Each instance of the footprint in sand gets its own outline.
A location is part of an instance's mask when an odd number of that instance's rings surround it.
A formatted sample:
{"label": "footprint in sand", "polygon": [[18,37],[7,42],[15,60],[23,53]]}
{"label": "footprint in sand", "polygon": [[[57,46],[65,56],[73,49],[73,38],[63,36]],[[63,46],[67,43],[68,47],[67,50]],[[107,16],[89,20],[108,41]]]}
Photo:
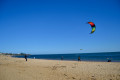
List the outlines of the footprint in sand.
{"label": "footprint in sand", "polygon": [[65,73],[64,76],[67,76]]}
{"label": "footprint in sand", "polygon": [[73,67],[71,68],[75,68],[77,67]]}
{"label": "footprint in sand", "polygon": [[21,72],[17,72],[20,74],[21,74]]}
{"label": "footprint in sand", "polygon": [[66,68],[66,66],[65,66],[61,66],[59,67]]}
{"label": "footprint in sand", "polygon": [[97,80],[95,78],[91,78],[91,80]]}
{"label": "footprint in sand", "polygon": [[99,64],[98,66],[100,66]]}
{"label": "footprint in sand", "polygon": [[56,70],[57,68],[57,66],[53,66],[52,69],[52,70]]}
{"label": "footprint in sand", "polygon": [[48,67],[43,67],[46,68],[50,68]]}
{"label": "footprint in sand", "polygon": [[96,77],[95,79],[93,75],[91,79],[92,80],[96,80]]}
{"label": "footprint in sand", "polygon": [[64,74],[64,75],[66,78],[68,80],[70,79],[67,74]]}
{"label": "footprint in sand", "polygon": [[74,77],[72,77],[72,79],[77,79]]}

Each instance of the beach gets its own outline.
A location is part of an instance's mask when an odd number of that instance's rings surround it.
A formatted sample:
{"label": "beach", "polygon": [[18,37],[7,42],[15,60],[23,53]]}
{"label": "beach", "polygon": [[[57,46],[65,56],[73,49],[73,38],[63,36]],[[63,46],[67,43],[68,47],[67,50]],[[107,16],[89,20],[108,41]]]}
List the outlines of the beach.
{"label": "beach", "polygon": [[120,80],[120,62],[90,62],[80,61],[82,62],[74,61],[68,61],[52,60],[34,59],[29,59],[26,62],[24,58],[15,58],[8,56],[4,55],[0,55],[0,80]]}

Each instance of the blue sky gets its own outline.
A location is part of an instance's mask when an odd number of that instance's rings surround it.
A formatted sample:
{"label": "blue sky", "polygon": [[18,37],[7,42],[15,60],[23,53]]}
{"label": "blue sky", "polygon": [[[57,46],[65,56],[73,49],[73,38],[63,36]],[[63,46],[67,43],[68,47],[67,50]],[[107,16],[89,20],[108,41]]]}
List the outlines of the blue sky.
{"label": "blue sky", "polygon": [[[22,52],[34,54],[46,54],[55,53],[53,54],[62,53],[76,53],[91,52],[95,52],[120,51],[120,1],[118,0],[0,0],[0,52],[7,52],[18,53]],[[90,21],[94,22],[96,26],[96,32],[92,34],[88,34],[91,32],[91,28],[89,24],[85,24]],[[84,49],[82,50],[79,49]]]}

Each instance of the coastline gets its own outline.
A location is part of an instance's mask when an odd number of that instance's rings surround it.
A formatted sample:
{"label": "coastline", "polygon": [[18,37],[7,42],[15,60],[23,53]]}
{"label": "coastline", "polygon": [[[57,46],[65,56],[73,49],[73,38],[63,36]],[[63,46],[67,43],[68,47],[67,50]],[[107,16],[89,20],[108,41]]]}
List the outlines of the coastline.
{"label": "coastline", "polygon": [[[46,54],[42,55],[44,54],[33,55],[29,55],[28,58],[33,59],[35,58],[38,59],[53,60],[61,60],[61,59],[65,61],[78,61],[78,57],[80,56],[80,60],[82,61],[91,62],[109,62],[107,61],[114,62],[120,62],[120,52],[112,52],[110,53],[91,53],[87,54],[89,53],[81,54]],[[22,56],[12,56],[15,57],[20,58],[24,58],[24,56],[20,55]]]}
{"label": "coastline", "polygon": [[68,61],[62,60],[64,61],[59,60],[55,60],[37,59],[29,59],[29,57],[27,63],[24,58],[16,58],[8,56],[2,55],[0,55],[0,80],[120,80],[120,63],[118,62],[92,62],[80,61],[82,62],[74,61]]}
{"label": "coastline", "polygon": [[[34,59],[34,58],[27,58],[27,59],[33,59],[33,60],[47,60],[50,61],[51,60],[51,61],[68,61],[68,62],[71,61],[71,62],[78,62],[78,60],[60,60],[60,59],[38,59],[38,58],[36,58]],[[86,60],[86,61],[84,60],[79,61],[79,62],[98,62],[99,63],[99,62],[108,62],[107,60],[106,61],[89,61],[89,60]],[[115,62],[114,61],[111,61],[112,63],[120,63],[119,61],[115,61]],[[19,58],[19,57],[13,57],[13,58]],[[22,56],[21,59],[25,59]],[[11,56],[12,57],[12,56]]]}

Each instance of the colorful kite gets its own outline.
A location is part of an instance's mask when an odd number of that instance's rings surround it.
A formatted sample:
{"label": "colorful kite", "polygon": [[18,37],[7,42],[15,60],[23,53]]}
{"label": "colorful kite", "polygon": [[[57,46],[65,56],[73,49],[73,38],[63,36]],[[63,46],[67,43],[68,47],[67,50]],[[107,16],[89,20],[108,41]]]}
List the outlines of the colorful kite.
{"label": "colorful kite", "polygon": [[88,22],[88,24],[90,24],[92,28],[91,34],[95,31],[96,27],[94,23],[92,22]]}

